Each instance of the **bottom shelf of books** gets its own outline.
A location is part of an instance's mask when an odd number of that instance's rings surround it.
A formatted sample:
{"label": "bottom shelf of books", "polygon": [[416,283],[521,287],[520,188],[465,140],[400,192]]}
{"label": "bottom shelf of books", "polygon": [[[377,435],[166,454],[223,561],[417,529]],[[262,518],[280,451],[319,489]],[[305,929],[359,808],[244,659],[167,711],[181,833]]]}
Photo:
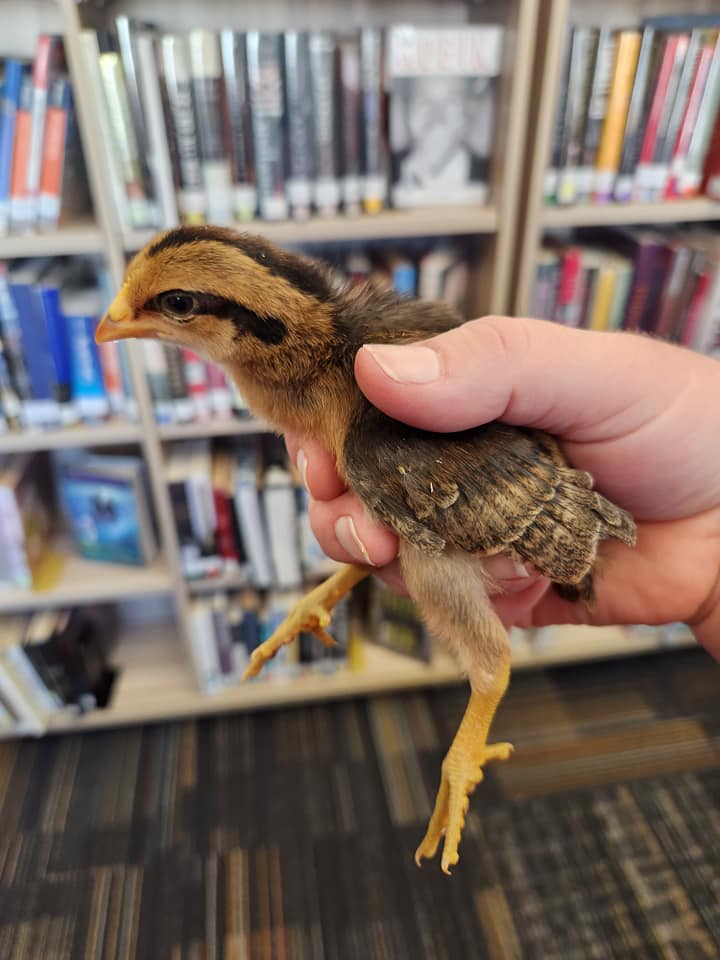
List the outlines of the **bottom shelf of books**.
{"label": "bottom shelf of books", "polygon": [[[123,638],[118,645],[113,662],[117,675],[109,706],[79,716],[57,712],[47,723],[47,733],[101,727],[109,727],[230,711],[260,709],[454,683],[462,680],[455,662],[444,652],[434,652],[429,663],[397,652],[357,635],[352,638],[346,661],[339,667],[295,673],[272,674],[242,684],[238,682],[218,687],[211,693],[201,691],[173,626],[161,624]],[[572,662],[649,653],[693,643],[689,632],[648,629],[567,627],[533,631],[513,631],[513,665],[516,670],[538,668]]]}
{"label": "bottom shelf of books", "polygon": [[[461,681],[455,660],[433,645],[411,602],[370,581],[356,589],[367,591],[337,604],[329,629],[337,643],[327,647],[311,634],[302,634],[270,661],[256,679],[241,681],[251,652],[274,630],[294,604],[297,592],[263,595],[247,589],[235,598],[224,595],[193,600],[189,607],[186,648],[174,612],[173,596],[138,596],[130,600],[35,608],[33,612],[5,613],[0,619],[0,738],[126,725],[233,711],[248,710],[383,693]],[[564,627],[512,631],[510,636],[514,670],[647,653],[693,643],[688,630],[678,624],[664,627]]]}

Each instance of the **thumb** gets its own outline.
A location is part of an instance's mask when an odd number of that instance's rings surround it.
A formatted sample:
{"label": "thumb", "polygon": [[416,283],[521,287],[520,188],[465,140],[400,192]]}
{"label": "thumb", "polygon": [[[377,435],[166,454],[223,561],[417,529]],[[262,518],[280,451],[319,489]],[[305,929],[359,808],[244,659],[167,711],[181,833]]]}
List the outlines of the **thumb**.
{"label": "thumb", "polygon": [[459,431],[496,419],[547,430],[571,440],[598,440],[644,423],[684,391],[693,366],[709,365],[701,373],[717,375],[712,361],[648,337],[622,332],[594,332],[564,327],[551,322],[533,319],[493,316],[469,322],[421,343],[401,345],[367,344],[356,354],[355,373],[359,386],[373,404],[392,417],[420,428],[436,431]]}

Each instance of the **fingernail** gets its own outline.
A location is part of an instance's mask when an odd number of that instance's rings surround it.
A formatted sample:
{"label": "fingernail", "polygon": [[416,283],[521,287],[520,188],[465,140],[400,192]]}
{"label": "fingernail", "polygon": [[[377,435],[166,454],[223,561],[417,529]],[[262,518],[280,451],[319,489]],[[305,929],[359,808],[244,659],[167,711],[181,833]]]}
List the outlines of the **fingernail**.
{"label": "fingernail", "polygon": [[438,353],[424,346],[407,345],[370,345],[363,346],[372,356],[385,373],[392,379],[400,383],[428,383],[438,379],[441,373]]}
{"label": "fingernail", "polygon": [[358,562],[374,566],[366,548],[359,536],[354,523],[350,516],[343,516],[336,521],[334,528],[336,537],[341,546]]}
{"label": "fingernail", "polygon": [[526,566],[519,562],[513,562],[515,574],[518,578],[529,578],[530,574]]}
{"label": "fingernail", "polygon": [[307,474],[307,470],[308,466],[307,462],[307,458],[303,450],[301,449],[297,452],[296,462],[296,466],[301,476],[303,484],[307,490],[308,489]]}

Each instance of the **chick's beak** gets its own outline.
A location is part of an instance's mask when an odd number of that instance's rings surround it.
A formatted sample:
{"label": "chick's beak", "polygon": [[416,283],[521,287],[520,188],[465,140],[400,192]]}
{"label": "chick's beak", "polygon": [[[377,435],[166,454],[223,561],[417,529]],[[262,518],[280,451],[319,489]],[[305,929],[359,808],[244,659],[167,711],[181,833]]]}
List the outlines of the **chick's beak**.
{"label": "chick's beak", "polygon": [[98,344],[116,340],[131,338],[148,338],[157,336],[157,328],[150,322],[137,319],[123,292],[120,292],[96,328],[95,339]]}

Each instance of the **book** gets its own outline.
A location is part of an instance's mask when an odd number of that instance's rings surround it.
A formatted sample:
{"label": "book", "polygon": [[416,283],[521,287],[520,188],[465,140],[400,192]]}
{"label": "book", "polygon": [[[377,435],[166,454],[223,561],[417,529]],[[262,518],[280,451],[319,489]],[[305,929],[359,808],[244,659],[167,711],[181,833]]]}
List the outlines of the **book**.
{"label": "book", "polygon": [[25,232],[32,228],[33,224],[32,214],[33,210],[32,201],[28,189],[28,177],[32,140],[33,83],[31,71],[26,71],[21,77],[20,94],[15,117],[15,130],[11,170],[10,189],[10,232]]}
{"label": "book", "polygon": [[95,330],[101,314],[102,293],[96,286],[72,286],[68,284],[59,294],[60,320],[67,338],[70,363],[70,391],[72,403],[77,409],[79,415],[85,422],[96,422],[104,420],[111,411],[99,349],[95,341]]}
{"label": "book", "polygon": [[0,461],[0,540],[5,559],[6,577],[0,584],[0,590],[17,589],[45,589],[54,584],[59,572],[53,541],[57,528],[55,502],[51,479],[45,457],[37,454],[24,453],[10,455]]}
{"label": "book", "polygon": [[245,34],[226,29],[220,32],[220,43],[226,107],[230,134],[232,173],[233,215],[240,222],[247,222],[256,216],[257,204],[248,85]]}
{"label": "book", "polygon": [[322,216],[333,216],[338,213],[341,197],[340,174],[338,81],[336,48],[333,36],[327,32],[311,32],[308,40],[313,120],[313,166],[314,170],[313,195],[315,210]]}
{"label": "book", "polygon": [[226,112],[222,65],[218,36],[211,31],[198,29],[190,32],[189,42],[192,85],[201,165],[206,196],[207,216],[209,223],[225,225],[233,222],[233,199],[229,136],[226,124]]}
{"label": "book", "polygon": [[135,44],[140,103],[145,120],[147,159],[153,194],[156,199],[158,225],[165,230],[179,224],[178,204],[174,187],[169,137],[166,122],[166,114],[162,99],[156,50],[156,39],[154,31],[143,30],[135,32]]}
{"label": "book", "polygon": [[143,462],[139,457],[102,456],[73,452],[56,459],[59,495],[68,527],[77,550],[87,560],[139,566],[144,566],[151,562],[157,552],[157,542],[147,496]]}
{"label": "book", "polygon": [[631,97],[629,103],[618,173],[613,190],[614,200],[628,203],[632,198],[634,177],[659,68],[663,35],[651,27],[644,27],[642,37]]}
{"label": "book", "polygon": [[553,196],[559,205],[575,203],[577,192],[577,183],[588,112],[588,106],[599,38],[599,29],[574,27],[572,31],[571,49],[567,80],[567,95],[559,101],[564,104],[564,118],[556,160],[557,166],[548,171],[548,175],[555,181]]}
{"label": "book", "polygon": [[489,165],[494,132],[497,91],[502,60],[503,29],[498,26],[466,26],[460,29],[448,27],[439,28],[389,27],[387,64],[390,105],[391,197],[393,205],[399,207],[442,204],[486,203],[488,198]]}
{"label": "book", "polygon": [[378,28],[364,27],[360,34],[361,131],[361,149],[362,201],[364,213],[376,214],[385,207],[387,192],[387,147],[384,135],[383,52],[383,32]]}
{"label": "book", "polygon": [[185,223],[196,224],[205,222],[207,206],[199,150],[199,146],[193,101],[192,84],[187,39],[182,35],[165,34],[159,40],[158,61],[162,100],[164,106],[175,190],[180,219]]}
{"label": "book", "polygon": [[617,32],[607,27],[601,27],[598,34],[596,55],[594,60],[592,81],[588,101],[583,143],[579,167],[575,177],[576,189],[576,198],[578,202],[588,202],[592,195],[597,154],[605,118],[617,42]]}
{"label": "book", "polygon": [[92,203],[88,183],[88,178],[70,81],[67,76],[60,76],[55,79],[48,93],[37,211],[37,221],[40,229],[53,229],[63,223],[91,217]]}
{"label": "book", "polygon": [[697,112],[697,120],[688,145],[682,171],[677,177],[677,193],[683,197],[693,196],[698,193],[702,177],[703,166],[720,106],[720,31],[717,37],[704,88]]}
{"label": "book", "polygon": [[20,105],[21,91],[24,75],[28,73],[29,67],[25,62],[14,58],[6,58],[2,67],[2,84],[0,88],[0,235],[7,234],[10,224],[10,211],[11,179],[16,129],[16,118]]}
{"label": "book", "polygon": [[284,35],[284,67],[286,108],[287,177],[286,182],[287,197],[292,217],[297,220],[305,220],[310,217],[314,200],[314,180],[315,176],[313,91],[310,70],[310,51],[308,34],[296,31],[287,31]]}
{"label": "book", "polygon": [[550,144],[550,157],[545,173],[543,188],[543,195],[546,203],[555,203],[558,196],[558,179],[563,153],[563,139],[567,125],[566,113],[570,87],[569,83],[573,45],[577,30],[573,26],[568,25],[565,32],[565,40],[563,46],[563,55],[560,71],[552,137]]}
{"label": "book", "polygon": [[641,35],[639,31],[624,31],[619,31],[615,51],[615,57],[604,119],[596,156],[593,195],[593,202],[604,203],[611,199],[613,188],[620,164],[626,121],[641,42]]}
{"label": "book", "polygon": [[341,140],[341,188],[343,213],[350,216],[358,215],[362,209],[361,152],[361,62],[359,37],[341,39],[338,45],[340,96]]}
{"label": "book", "polygon": [[273,583],[273,568],[265,516],[262,507],[261,485],[263,473],[256,445],[249,442],[238,444],[237,457],[236,488],[234,492],[236,512],[244,546],[248,558],[250,579],[253,585],[259,588],[269,588]]}
{"label": "book", "polygon": [[263,486],[263,502],[265,525],[267,532],[274,575],[272,584],[278,589],[301,587],[302,578],[296,496],[290,472],[280,464],[272,464],[265,470]]}
{"label": "book", "polygon": [[26,171],[27,225],[35,226],[38,220],[40,185],[48,96],[59,73],[67,74],[62,36],[41,33],[37,41],[32,73],[32,95],[30,137]]}
{"label": "book", "polygon": [[286,174],[286,153],[284,123],[283,66],[282,35],[249,31],[246,38],[248,78],[254,139],[257,189],[260,217],[269,220],[286,220],[289,211],[285,188]]}

